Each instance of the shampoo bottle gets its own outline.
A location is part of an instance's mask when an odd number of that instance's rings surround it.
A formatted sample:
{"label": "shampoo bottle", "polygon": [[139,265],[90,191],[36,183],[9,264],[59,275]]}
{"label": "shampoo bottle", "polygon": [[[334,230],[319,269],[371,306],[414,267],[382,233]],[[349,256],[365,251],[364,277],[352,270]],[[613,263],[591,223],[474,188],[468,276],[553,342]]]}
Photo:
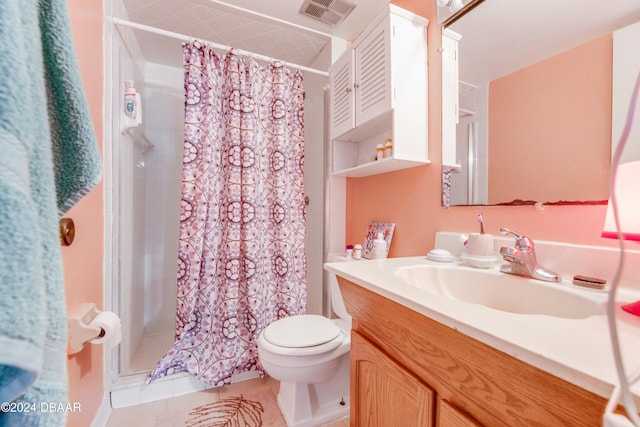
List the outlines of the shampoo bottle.
{"label": "shampoo bottle", "polygon": [[386,241],[384,240],[383,233],[379,232],[376,238],[373,243],[374,243],[373,247],[374,251],[374,258],[377,259],[383,259],[387,257],[386,249]]}
{"label": "shampoo bottle", "polygon": [[126,86],[124,97],[124,113],[127,121],[130,126],[126,126],[131,127],[141,124],[142,120],[141,109],[140,94],[136,92],[136,90],[134,87],[134,82],[129,80],[125,82]]}

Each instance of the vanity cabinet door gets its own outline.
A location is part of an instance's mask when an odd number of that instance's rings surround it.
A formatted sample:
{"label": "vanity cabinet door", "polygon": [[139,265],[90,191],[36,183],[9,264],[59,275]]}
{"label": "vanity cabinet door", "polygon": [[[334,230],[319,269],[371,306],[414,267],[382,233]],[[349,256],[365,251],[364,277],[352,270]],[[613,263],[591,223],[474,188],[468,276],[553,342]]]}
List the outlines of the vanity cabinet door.
{"label": "vanity cabinet door", "polygon": [[351,426],[360,427],[381,427],[396,426],[429,427],[433,426],[435,393],[432,389],[376,347],[361,335],[352,331],[351,353]]}
{"label": "vanity cabinet door", "polygon": [[439,404],[437,425],[440,427],[482,427],[481,425],[445,400],[440,400]]}

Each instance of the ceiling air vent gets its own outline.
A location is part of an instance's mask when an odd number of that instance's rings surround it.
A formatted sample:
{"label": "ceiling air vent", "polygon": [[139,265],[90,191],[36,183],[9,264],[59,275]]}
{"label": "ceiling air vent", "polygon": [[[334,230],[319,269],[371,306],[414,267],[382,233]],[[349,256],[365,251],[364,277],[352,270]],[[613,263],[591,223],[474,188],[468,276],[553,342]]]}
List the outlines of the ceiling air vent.
{"label": "ceiling air vent", "polygon": [[346,0],[305,0],[300,9],[299,13],[306,16],[334,26],[338,24],[355,8],[356,4]]}

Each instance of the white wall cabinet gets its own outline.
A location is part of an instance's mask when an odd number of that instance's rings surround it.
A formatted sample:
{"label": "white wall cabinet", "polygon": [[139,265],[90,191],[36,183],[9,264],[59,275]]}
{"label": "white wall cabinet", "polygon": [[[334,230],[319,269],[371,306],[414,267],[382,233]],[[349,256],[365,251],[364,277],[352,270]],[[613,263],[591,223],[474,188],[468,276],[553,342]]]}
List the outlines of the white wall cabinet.
{"label": "white wall cabinet", "polygon": [[[429,20],[390,4],[381,15],[369,25],[353,44],[330,68],[332,174],[339,176],[361,177],[415,166],[428,163],[427,76],[427,49],[426,28]],[[394,147],[392,157],[374,161],[376,144],[383,144],[386,138],[392,138]]]}

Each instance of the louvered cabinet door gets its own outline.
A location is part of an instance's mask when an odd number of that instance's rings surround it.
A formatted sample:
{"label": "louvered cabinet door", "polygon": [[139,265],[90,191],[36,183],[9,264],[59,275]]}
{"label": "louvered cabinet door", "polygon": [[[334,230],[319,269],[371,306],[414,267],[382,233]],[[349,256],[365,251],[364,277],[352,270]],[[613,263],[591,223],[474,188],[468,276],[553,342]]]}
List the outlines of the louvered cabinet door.
{"label": "louvered cabinet door", "polygon": [[391,91],[390,34],[389,19],[378,25],[355,46],[355,106],[356,124],[360,125],[388,110],[392,107]]}
{"label": "louvered cabinet door", "polygon": [[331,131],[332,137],[339,135],[355,127],[354,104],[353,71],[352,51],[350,50],[338,59],[331,68],[330,77],[331,117]]}

